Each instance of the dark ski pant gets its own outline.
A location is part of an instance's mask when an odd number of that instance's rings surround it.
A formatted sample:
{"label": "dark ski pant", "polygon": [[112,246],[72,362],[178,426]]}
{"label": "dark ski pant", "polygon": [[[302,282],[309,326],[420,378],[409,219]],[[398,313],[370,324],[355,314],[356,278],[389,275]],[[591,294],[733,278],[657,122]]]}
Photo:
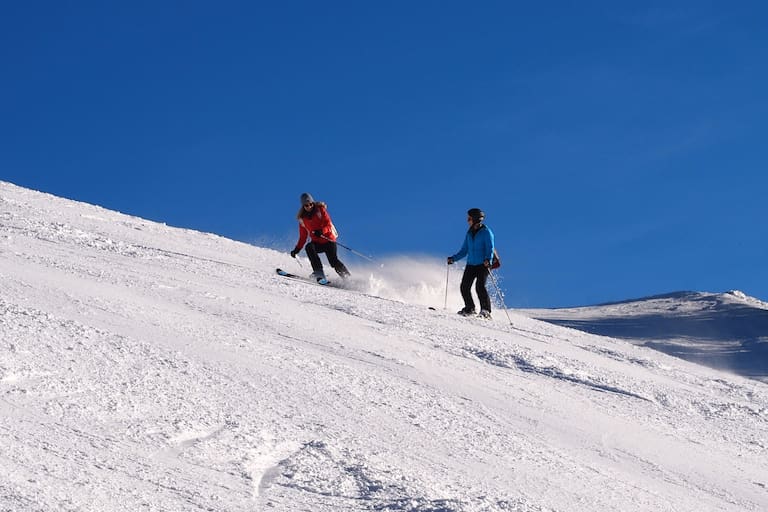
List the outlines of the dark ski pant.
{"label": "dark ski pant", "polygon": [[460,291],[465,304],[465,308],[472,310],[476,308],[471,293],[472,282],[476,280],[476,290],[480,304],[481,309],[491,312],[491,304],[489,295],[486,288],[486,283],[488,275],[488,269],[483,265],[466,265],[460,286]]}
{"label": "dark ski pant", "polygon": [[311,242],[306,245],[306,252],[314,272],[323,272],[323,266],[318,253],[325,253],[329,263],[341,277],[348,277],[350,273],[342,262],[338,259],[337,252],[337,245],[335,242],[317,243]]}

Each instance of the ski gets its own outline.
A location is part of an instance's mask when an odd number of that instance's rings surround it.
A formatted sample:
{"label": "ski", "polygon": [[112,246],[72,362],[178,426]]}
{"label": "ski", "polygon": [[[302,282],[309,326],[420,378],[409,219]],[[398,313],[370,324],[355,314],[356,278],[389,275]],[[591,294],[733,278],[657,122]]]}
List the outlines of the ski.
{"label": "ski", "polygon": [[[276,273],[284,277],[312,282],[312,279],[285,271],[277,267]],[[329,280],[325,278],[320,278],[315,281],[321,285],[329,285]]]}

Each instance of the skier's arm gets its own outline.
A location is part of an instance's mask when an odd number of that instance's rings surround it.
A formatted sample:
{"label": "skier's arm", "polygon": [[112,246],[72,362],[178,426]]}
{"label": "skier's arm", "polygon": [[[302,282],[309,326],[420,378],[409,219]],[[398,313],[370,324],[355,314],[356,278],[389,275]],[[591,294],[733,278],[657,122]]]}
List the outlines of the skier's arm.
{"label": "skier's arm", "polygon": [[299,231],[299,239],[295,247],[295,251],[298,252],[304,247],[307,237],[309,233],[307,229],[300,220],[298,225]]}
{"label": "skier's arm", "polygon": [[464,242],[461,248],[457,253],[450,257],[453,261],[457,261],[460,260],[466,256],[468,251],[468,246],[466,237],[465,236]]}
{"label": "skier's arm", "polygon": [[332,238],[332,221],[330,215],[324,206],[321,211],[322,211],[321,218],[321,232],[324,237]]}
{"label": "skier's arm", "polygon": [[494,250],[495,244],[495,237],[493,233],[490,229],[486,229],[488,237],[487,242],[485,249],[484,260],[491,262],[493,261]]}

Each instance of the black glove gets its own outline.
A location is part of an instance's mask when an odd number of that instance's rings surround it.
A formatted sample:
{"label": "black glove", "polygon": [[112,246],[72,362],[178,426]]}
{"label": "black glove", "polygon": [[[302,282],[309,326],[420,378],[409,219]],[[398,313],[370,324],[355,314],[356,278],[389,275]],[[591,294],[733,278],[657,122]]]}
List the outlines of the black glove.
{"label": "black glove", "polygon": [[490,268],[491,264],[491,262],[490,261],[486,259],[483,263],[484,267],[489,268]]}
{"label": "black glove", "polygon": [[317,237],[321,237],[322,235],[322,231],[320,230],[314,230],[312,233]]}
{"label": "black glove", "polygon": [[447,260],[447,264],[450,265],[454,263],[454,261],[452,257],[448,257]]}
{"label": "black glove", "polygon": [[294,249],[291,252],[290,250],[290,254],[292,258],[295,258],[299,251],[300,250]]}

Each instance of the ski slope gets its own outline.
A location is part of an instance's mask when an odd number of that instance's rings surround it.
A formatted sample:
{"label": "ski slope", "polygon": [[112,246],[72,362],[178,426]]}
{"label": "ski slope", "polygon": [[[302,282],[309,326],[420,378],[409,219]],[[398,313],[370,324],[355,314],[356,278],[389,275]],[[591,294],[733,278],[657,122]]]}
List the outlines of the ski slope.
{"label": "ski slope", "polygon": [[642,346],[547,323],[510,310],[513,326],[499,310],[491,321],[458,317],[457,275],[452,277],[448,311],[443,309],[446,270],[441,260],[368,267],[348,258],[356,290],[344,290],[277,277],[275,267],[301,269],[285,254],[194,231],[176,228],[0,182],[0,511],[400,511],[415,512],[570,511],[768,511],[768,387],[760,381],[705,367]]}

